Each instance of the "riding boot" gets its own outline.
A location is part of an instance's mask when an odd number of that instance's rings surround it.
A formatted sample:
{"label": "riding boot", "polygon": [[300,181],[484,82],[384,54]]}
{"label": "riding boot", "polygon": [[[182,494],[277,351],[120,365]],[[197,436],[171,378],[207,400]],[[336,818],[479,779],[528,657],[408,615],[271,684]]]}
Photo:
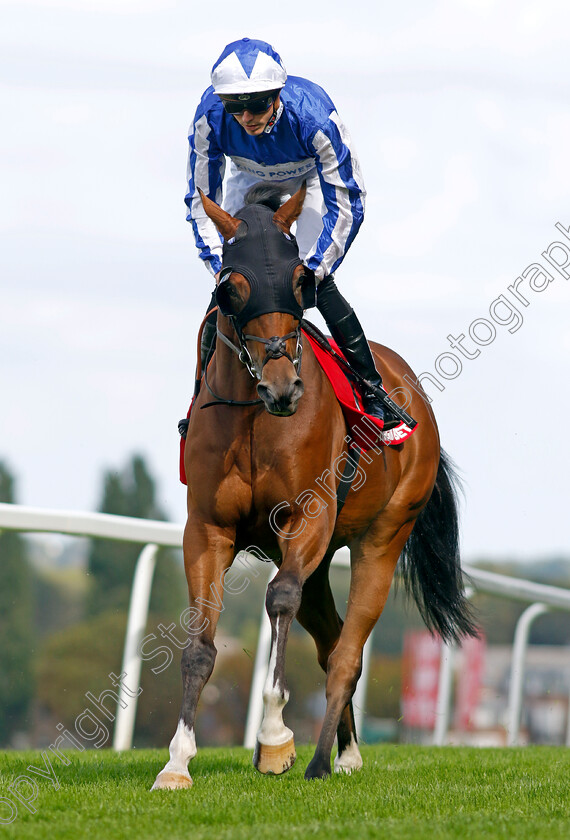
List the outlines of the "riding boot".
{"label": "riding boot", "polygon": [[[211,313],[204,324],[202,332],[200,348],[200,368],[203,375],[214,352],[216,339],[217,325],[217,311],[211,311],[216,305],[215,294],[213,292],[211,301],[207,311]],[[186,439],[189,422],[189,418],[183,418],[178,423],[178,431],[182,438]],[[194,395],[192,401],[191,406],[198,395],[200,390],[201,378],[197,378],[195,381]]]}
{"label": "riding boot", "polygon": [[[373,356],[359,320],[351,307],[338,290],[331,275],[322,281],[317,290],[317,305],[326,321],[331,334],[346,359],[356,372],[378,389],[382,386],[382,378],[377,370]],[[384,405],[373,389],[363,391],[362,397],[364,412],[384,422],[384,430],[395,428],[401,421]]]}
{"label": "riding boot", "polygon": [[[202,332],[200,350],[201,371],[203,375],[206,370],[207,366],[213,355],[215,349],[217,325],[217,311],[211,311],[216,304],[214,294],[207,311],[211,313],[204,324]],[[197,379],[195,383],[195,389],[194,396],[196,397],[199,392],[201,379]]]}

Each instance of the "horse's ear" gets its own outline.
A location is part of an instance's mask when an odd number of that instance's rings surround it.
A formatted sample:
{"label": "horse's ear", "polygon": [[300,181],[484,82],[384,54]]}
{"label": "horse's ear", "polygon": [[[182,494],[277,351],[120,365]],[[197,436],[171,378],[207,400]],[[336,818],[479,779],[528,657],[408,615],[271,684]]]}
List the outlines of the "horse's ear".
{"label": "horse's ear", "polygon": [[297,220],[301,213],[306,193],[306,182],[304,181],[300,189],[277,210],[273,217],[274,222],[283,230],[289,234],[292,223]]}
{"label": "horse's ear", "polygon": [[227,241],[235,237],[237,229],[241,223],[241,220],[234,218],[208,197],[198,188],[203,207],[206,214],[214,223],[225,240]]}

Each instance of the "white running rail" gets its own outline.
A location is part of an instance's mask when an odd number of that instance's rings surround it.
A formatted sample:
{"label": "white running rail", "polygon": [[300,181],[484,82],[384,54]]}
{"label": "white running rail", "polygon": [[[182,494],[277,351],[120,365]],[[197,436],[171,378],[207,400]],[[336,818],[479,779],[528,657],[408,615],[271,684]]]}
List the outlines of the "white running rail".
{"label": "white running rail", "polygon": [[[0,528],[25,532],[56,533],[77,536],[111,539],[145,544],[135,567],[124,648],[122,672],[126,672],[125,685],[138,688],[140,684],[141,657],[139,647],[146,623],[157,550],[159,546],[181,548],[184,527],[175,524],[106,514],[53,510],[0,503]],[[570,590],[497,574],[465,565],[464,570],[476,590],[525,601],[533,605],[521,615],[515,635],[510,686],[508,722],[508,745],[518,744],[523,685],[524,661],[531,622],[550,608],[570,610]],[[262,698],[259,686],[263,685],[269,657],[270,639],[269,622],[263,609],[251,691],[244,745],[252,748],[262,715]],[[449,722],[451,701],[453,650],[443,646],[440,673],[437,722],[433,743],[445,744]],[[136,698],[122,693],[121,688],[114,731],[113,749],[128,750],[132,744],[136,711]],[[363,656],[363,670],[353,700],[357,730],[362,731],[372,640],[372,635],[366,644]],[[333,564],[344,567],[350,566],[348,549],[341,549],[334,555]],[[570,747],[570,723],[567,742]]]}

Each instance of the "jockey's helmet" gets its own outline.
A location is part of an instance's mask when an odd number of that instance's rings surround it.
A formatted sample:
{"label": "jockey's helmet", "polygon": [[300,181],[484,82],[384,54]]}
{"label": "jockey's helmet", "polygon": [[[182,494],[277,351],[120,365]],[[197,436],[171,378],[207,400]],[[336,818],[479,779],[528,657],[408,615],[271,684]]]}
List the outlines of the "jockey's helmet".
{"label": "jockey's helmet", "polygon": [[287,78],[286,70],[278,53],[274,51],[270,44],[260,40],[245,38],[228,44],[212,68],[211,80],[215,93],[219,95],[257,93],[281,89],[285,85]]}

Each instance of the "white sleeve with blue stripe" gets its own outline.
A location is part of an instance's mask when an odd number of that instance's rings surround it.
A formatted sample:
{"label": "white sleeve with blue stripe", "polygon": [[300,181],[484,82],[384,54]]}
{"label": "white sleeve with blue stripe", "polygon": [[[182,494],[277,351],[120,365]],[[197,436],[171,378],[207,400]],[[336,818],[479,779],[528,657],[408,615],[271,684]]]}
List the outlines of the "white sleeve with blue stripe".
{"label": "white sleeve with blue stripe", "polygon": [[222,185],[226,164],[224,155],[218,147],[214,136],[205,114],[200,115],[199,109],[189,133],[189,141],[190,145],[187,172],[188,192],[184,200],[189,210],[186,218],[191,224],[200,256],[212,274],[219,272],[222,266],[222,240],[214,224],[206,215],[197,188],[218,204],[222,204]]}
{"label": "white sleeve with blue stripe", "polygon": [[206,91],[198,108],[189,137],[190,146],[188,168],[187,220],[191,223],[200,256],[213,274],[221,269],[221,239],[214,225],[204,214],[197,187],[218,204],[222,204],[222,181],[224,176],[226,156],[232,159],[238,170],[254,173],[259,180],[285,184],[288,177],[298,180],[301,171],[309,175],[314,165],[318,174],[325,210],[322,231],[304,259],[320,280],[340,265],[362,222],[364,214],[365,190],[356,154],[351,149],[351,140],[331,101],[323,90],[309,81],[291,76],[282,92],[283,112],[269,132],[257,138],[252,152],[252,141],[234,119],[225,113],[222,104],[211,88]]}
{"label": "white sleeve with blue stripe", "polygon": [[317,241],[305,259],[306,264],[315,271],[317,277],[321,279],[334,271],[340,264],[352,242],[363,220],[366,194],[358,160],[355,154],[351,152],[351,141],[349,133],[334,110],[330,115],[328,124],[316,132],[312,140],[326,211],[323,221],[323,228]]}

